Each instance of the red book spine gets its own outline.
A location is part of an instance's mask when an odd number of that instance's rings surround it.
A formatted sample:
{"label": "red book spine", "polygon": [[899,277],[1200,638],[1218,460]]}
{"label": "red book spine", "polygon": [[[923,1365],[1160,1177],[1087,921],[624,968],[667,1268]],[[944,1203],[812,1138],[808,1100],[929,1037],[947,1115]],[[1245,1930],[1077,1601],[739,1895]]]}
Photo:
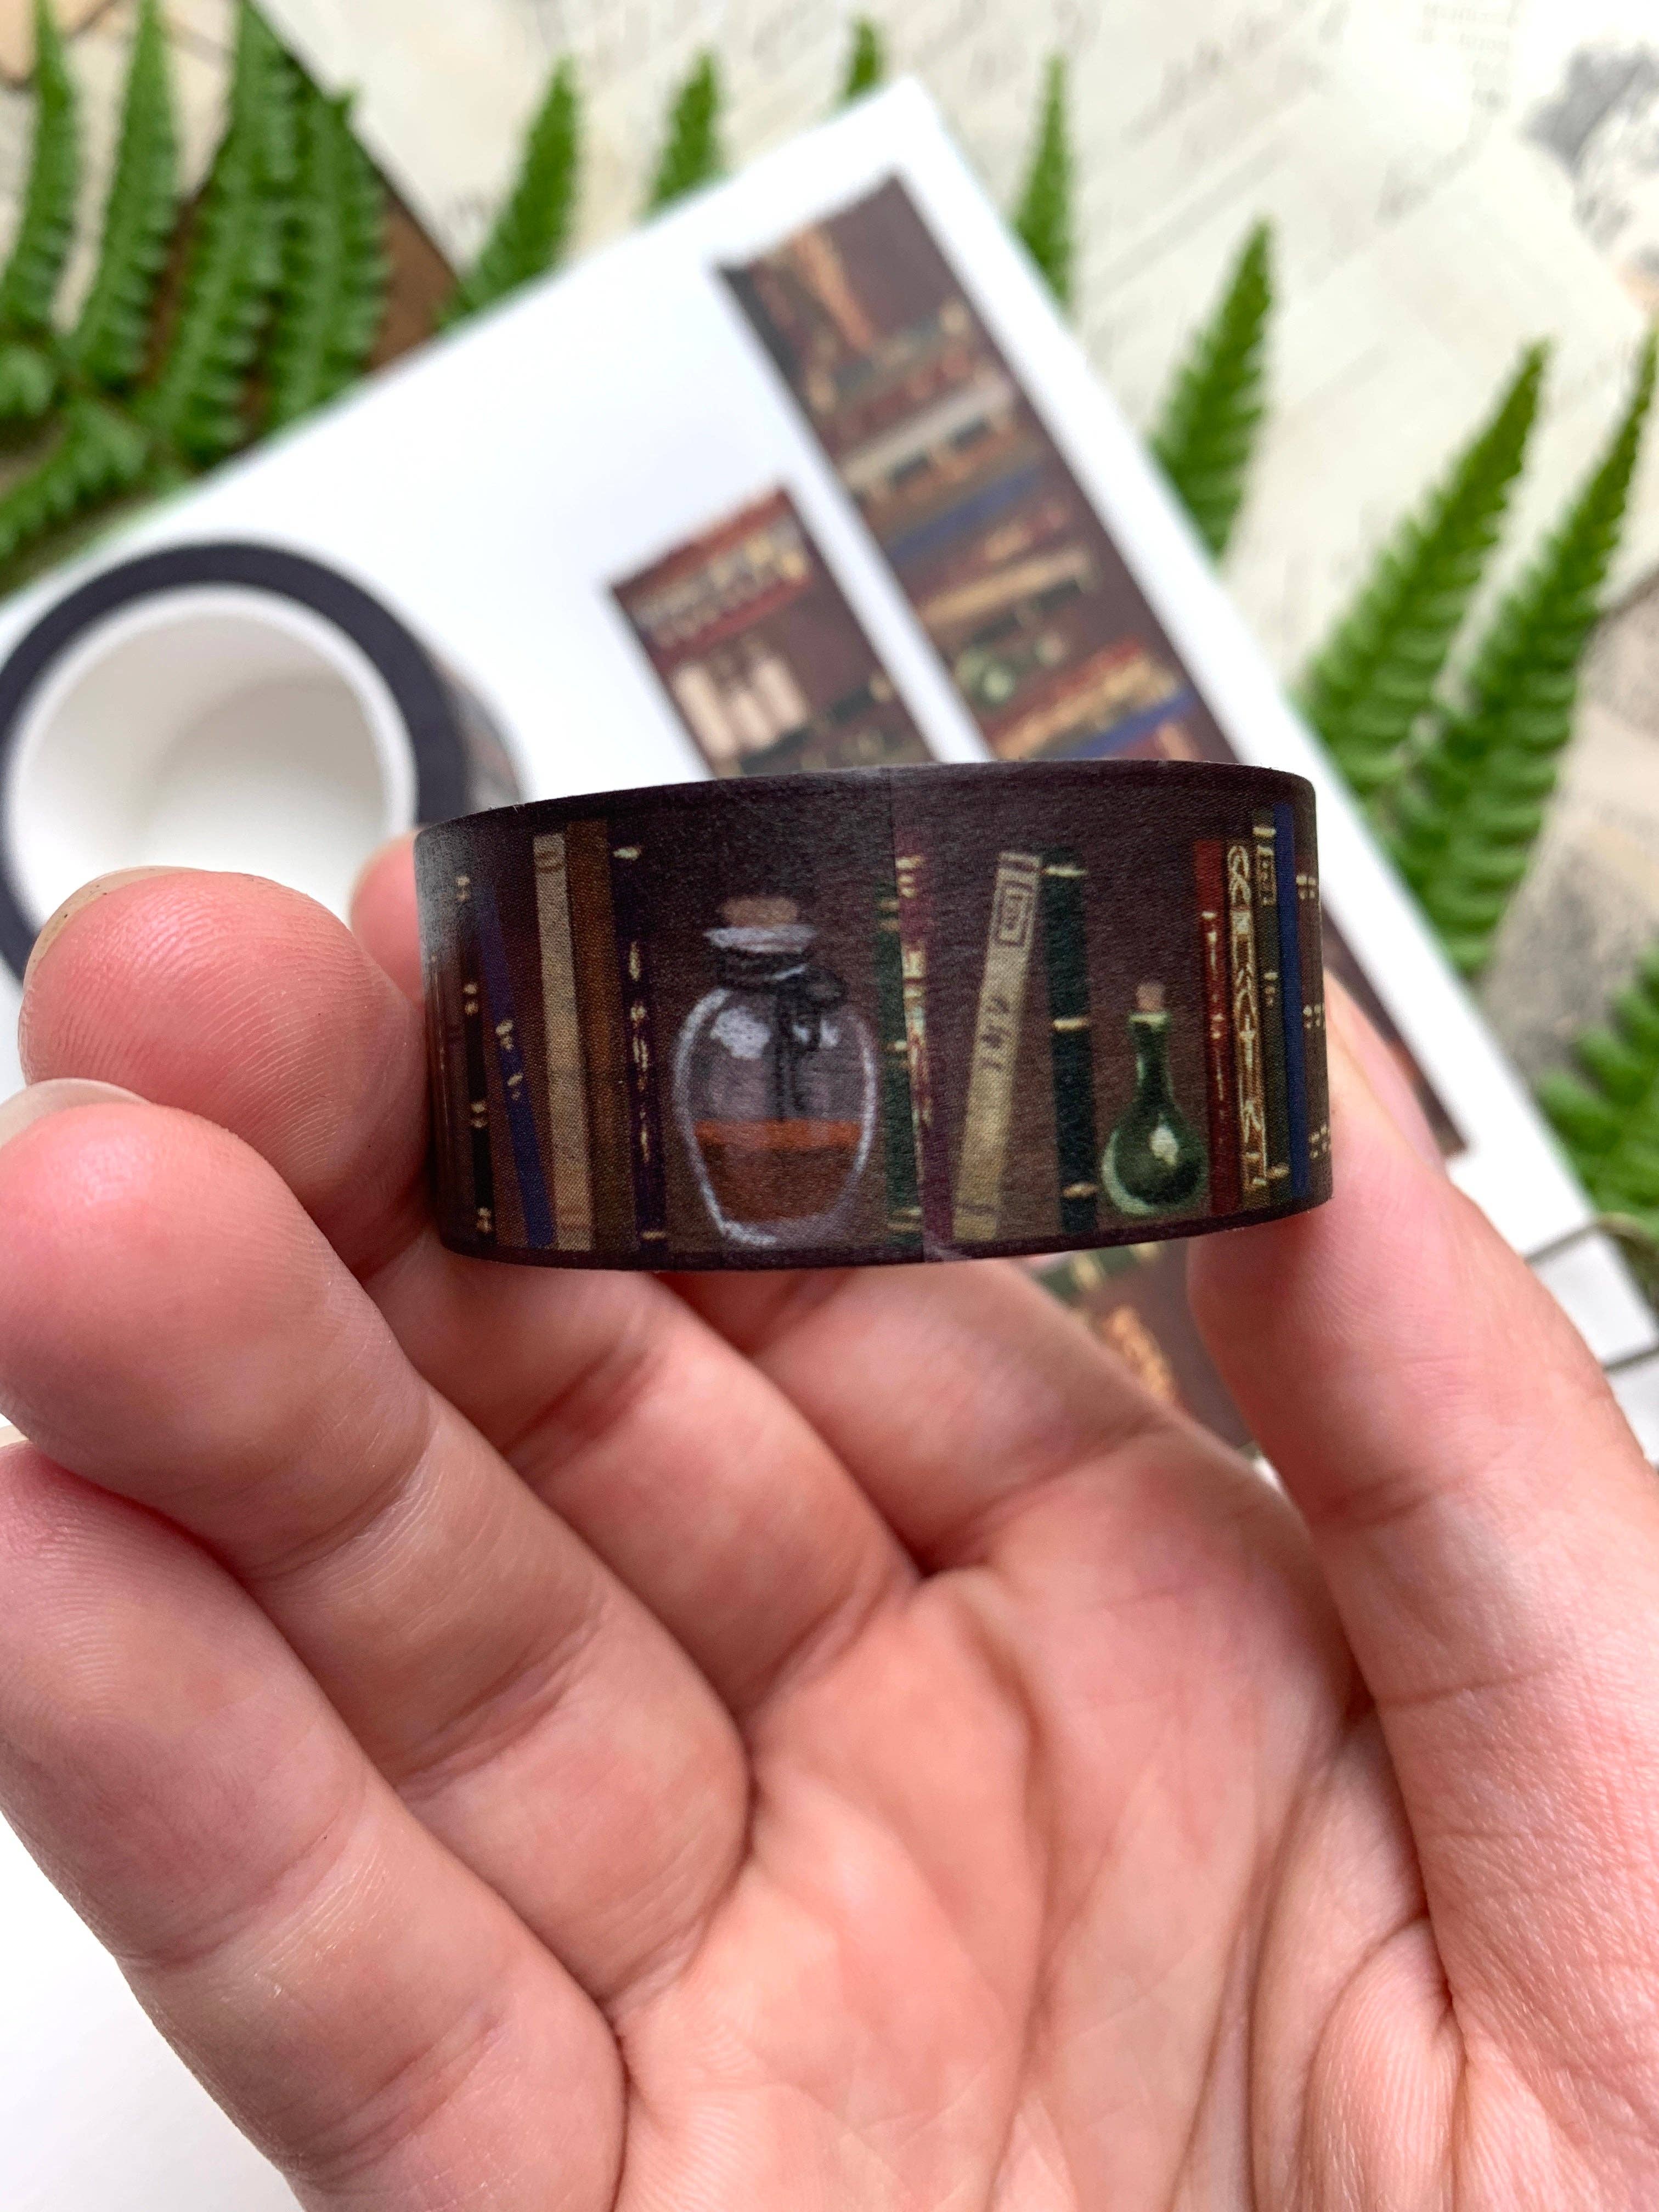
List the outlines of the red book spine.
{"label": "red book spine", "polygon": [[1240,1209],[1240,1196],[1227,935],[1227,910],[1224,847],[1220,840],[1201,840],[1194,844],[1194,865],[1203,968],[1211,1213],[1227,1214]]}

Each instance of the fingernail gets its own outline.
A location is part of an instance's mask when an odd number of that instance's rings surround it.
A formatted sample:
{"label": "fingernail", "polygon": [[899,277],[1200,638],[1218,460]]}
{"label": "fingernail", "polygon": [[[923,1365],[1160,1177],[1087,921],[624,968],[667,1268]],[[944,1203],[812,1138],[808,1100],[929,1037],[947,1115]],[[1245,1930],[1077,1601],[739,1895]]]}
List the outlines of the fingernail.
{"label": "fingernail", "polygon": [[66,1078],[32,1084],[0,1103],[0,1148],[3,1146],[26,1128],[55,1113],[76,1107],[117,1103],[144,1103],[137,1094],[122,1087],[93,1079]]}
{"label": "fingernail", "polygon": [[1328,981],[1328,1036],[1332,1049],[1333,1073],[1345,1066],[1399,1135],[1427,1164],[1443,1174],[1445,1159],[1411,1082],[1398,1057],[1347,994]]}
{"label": "fingernail", "polygon": [[143,866],[113,871],[94,878],[76,889],[46,919],[37,935],[26,965],[24,983],[25,990],[44,955],[76,914],[104,896],[137,880],[172,872],[159,866]]}

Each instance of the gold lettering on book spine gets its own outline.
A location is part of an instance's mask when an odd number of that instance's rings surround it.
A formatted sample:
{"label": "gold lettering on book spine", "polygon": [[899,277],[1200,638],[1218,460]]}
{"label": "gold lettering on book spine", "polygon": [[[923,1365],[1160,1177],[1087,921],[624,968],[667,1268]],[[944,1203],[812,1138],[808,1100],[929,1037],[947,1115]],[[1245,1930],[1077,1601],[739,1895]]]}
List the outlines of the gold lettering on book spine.
{"label": "gold lettering on book spine", "polygon": [[1245,1207],[1266,1204],[1269,1194],[1266,1109],[1251,858],[1249,847],[1236,842],[1227,848],[1229,951],[1237,1088],[1241,1199]]}
{"label": "gold lettering on book spine", "polygon": [[1266,917],[1275,915],[1277,904],[1277,877],[1275,851],[1275,826],[1271,813],[1257,819],[1255,828],[1255,894],[1259,913],[1264,919],[1264,933],[1258,933],[1256,949],[1262,1015],[1267,1020],[1276,1017],[1279,1003],[1279,983],[1277,945],[1265,940]]}
{"label": "gold lettering on book spine", "polygon": [[1322,949],[1322,925],[1320,891],[1316,874],[1298,871],[1297,877],[1301,938],[1304,994],[1303,1014],[1310,1105],[1310,1161],[1316,1164],[1329,1158],[1331,1139],[1328,1114],[1328,1086],[1326,1071],[1326,1027]]}

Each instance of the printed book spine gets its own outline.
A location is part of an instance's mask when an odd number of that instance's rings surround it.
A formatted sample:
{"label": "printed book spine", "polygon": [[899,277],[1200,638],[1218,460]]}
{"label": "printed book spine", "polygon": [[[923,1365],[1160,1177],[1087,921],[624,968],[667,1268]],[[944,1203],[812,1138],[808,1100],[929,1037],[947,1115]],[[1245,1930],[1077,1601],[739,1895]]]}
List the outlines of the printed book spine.
{"label": "printed book spine", "polygon": [[878,882],[876,896],[875,965],[878,1017],[888,1231],[894,1240],[921,1249],[921,1213],[918,1182],[917,1133],[914,1114],[905,1016],[903,960],[901,942],[898,894],[891,878]]}
{"label": "printed book spine", "polygon": [[586,1075],[577,1004],[564,834],[556,832],[536,838],[533,844],[540,952],[548,1121],[553,1172],[553,1212],[557,1246],[563,1250],[590,1250],[593,1229],[587,1130]]}
{"label": "printed book spine", "polygon": [[453,945],[441,951],[426,929],[422,929],[422,992],[434,1091],[441,1105],[432,1116],[437,1190],[452,1194],[461,1187],[461,1167],[456,1154],[454,1102],[457,1073],[464,1067],[464,1054],[450,974],[453,960]]}
{"label": "printed book spine", "polygon": [[619,956],[619,979],[626,1042],[629,1139],[636,1238],[644,1246],[666,1242],[665,1186],[657,1080],[657,1064],[644,907],[638,872],[643,849],[637,838],[620,833],[611,846],[611,885]]}
{"label": "printed book spine", "polygon": [[1203,969],[1210,1172],[1209,1202],[1212,1213],[1225,1214],[1238,1211],[1241,1201],[1235,1065],[1228,959],[1228,920],[1224,846],[1220,840],[1203,840],[1194,845],[1194,865]]}
{"label": "printed book spine", "polygon": [[595,1247],[601,1251],[629,1250],[635,1243],[634,1188],[630,1161],[631,1121],[623,1007],[619,988],[611,890],[610,824],[600,817],[566,824],[566,870],[578,1010],[586,1073],[591,1200]]}
{"label": "printed book spine", "polygon": [[1042,920],[1047,974],[1059,1189],[1060,1233],[1089,1236],[1097,1228],[1098,1154],[1085,903],[1085,870],[1075,850],[1060,848],[1044,853],[1042,878]]}
{"label": "printed book spine", "polygon": [[1316,870],[1310,865],[1298,867],[1297,875],[1303,966],[1303,1013],[1309,1122],[1309,1155],[1310,1168],[1330,1157],[1330,1136],[1322,944],[1322,913]]}
{"label": "printed book spine", "polygon": [[473,1233],[483,1241],[493,1241],[495,1234],[494,1179],[487,1073],[483,1036],[483,1011],[471,878],[464,872],[455,876],[458,956],[460,973],[463,1034],[471,1142],[471,1161],[474,1206]]}
{"label": "printed book spine", "polygon": [[541,1161],[538,1139],[520,1043],[504,942],[492,885],[481,880],[473,886],[478,944],[519,1187],[526,1243],[531,1249],[545,1249],[553,1243],[553,1231]]}
{"label": "printed book spine", "polygon": [[902,968],[902,994],[916,1157],[919,1166],[924,1243],[930,1248],[949,1249],[951,1220],[948,1157],[930,1079],[927,1018],[928,949],[930,918],[927,857],[920,854],[896,854],[895,864]]}
{"label": "printed book spine", "polygon": [[1229,961],[1237,1110],[1237,1146],[1241,1203],[1246,1209],[1267,1204],[1269,1192],[1251,846],[1237,842],[1228,846],[1226,857],[1229,926]]}
{"label": "printed book spine", "polygon": [[1036,854],[1006,850],[999,855],[976,1016],[953,1212],[953,1237],[958,1244],[995,1241],[1000,1232],[1002,1189],[1012,1121],[1021,1021],[1039,902],[1042,862]]}
{"label": "printed book spine", "polygon": [[1279,1197],[1291,1176],[1290,1115],[1286,1060],[1286,1030],[1290,999],[1282,982],[1281,921],[1274,813],[1264,808],[1253,819],[1255,915],[1269,1185],[1282,1187],[1270,1194]]}
{"label": "printed book spine", "polygon": [[1290,1188],[1294,1198],[1305,1199],[1310,1192],[1310,1134],[1306,1077],[1304,964],[1299,923],[1299,899],[1293,811],[1288,802],[1278,802],[1273,809],[1279,855],[1277,885],[1278,920],[1283,1006],[1282,1028],[1288,1097]]}

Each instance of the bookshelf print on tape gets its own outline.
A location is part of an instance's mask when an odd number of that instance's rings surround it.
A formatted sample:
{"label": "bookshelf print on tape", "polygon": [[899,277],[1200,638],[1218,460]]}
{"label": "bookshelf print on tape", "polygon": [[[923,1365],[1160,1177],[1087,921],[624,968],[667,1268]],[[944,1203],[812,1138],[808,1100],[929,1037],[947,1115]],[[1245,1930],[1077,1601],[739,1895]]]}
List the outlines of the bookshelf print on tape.
{"label": "bookshelf print on tape", "polygon": [[1299,779],[1267,770],[1195,763],[1073,762],[1021,767],[907,767],[732,780],[521,806],[431,828],[416,842],[442,1236],[461,1251],[539,1264],[678,1268],[886,1262],[1141,1243],[1309,1206],[1330,1191],[1313,794]]}

